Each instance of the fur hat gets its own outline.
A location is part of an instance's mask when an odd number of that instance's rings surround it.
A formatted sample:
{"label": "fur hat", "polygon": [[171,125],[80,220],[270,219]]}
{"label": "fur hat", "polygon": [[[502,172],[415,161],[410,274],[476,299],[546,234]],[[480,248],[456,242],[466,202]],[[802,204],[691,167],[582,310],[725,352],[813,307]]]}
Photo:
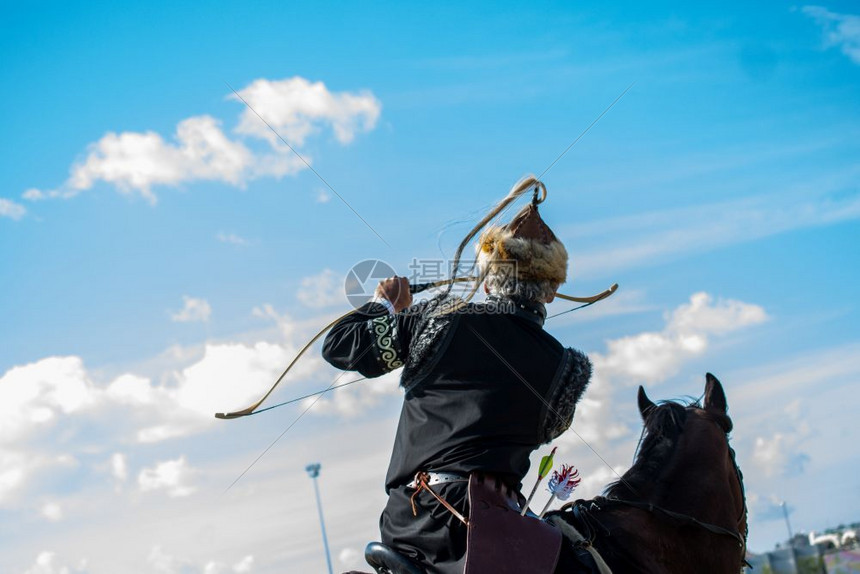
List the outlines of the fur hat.
{"label": "fur hat", "polygon": [[512,261],[516,263],[517,279],[527,281],[549,281],[559,284],[566,282],[568,255],[566,249],[539,215],[536,200],[522,209],[507,225],[487,227],[481,234],[476,249],[478,258],[477,265],[482,276],[506,271],[505,266],[510,266]]}

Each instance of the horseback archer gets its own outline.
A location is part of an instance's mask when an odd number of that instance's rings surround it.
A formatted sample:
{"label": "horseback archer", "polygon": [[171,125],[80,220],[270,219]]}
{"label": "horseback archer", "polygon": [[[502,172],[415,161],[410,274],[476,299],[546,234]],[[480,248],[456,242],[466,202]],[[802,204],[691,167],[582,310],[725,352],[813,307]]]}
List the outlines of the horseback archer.
{"label": "horseback archer", "polygon": [[[413,305],[408,280],[396,276],[380,282],[373,299],[336,323],[325,338],[322,356],[335,367],[375,378],[403,366],[400,382],[405,394],[385,484],[388,500],[380,520],[382,551],[430,573],[489,571],[475,565],[492,561],[529,560],[528,572],[552,572],[560,544],[545,524],[531,516],[518,516],[510,526],[524,538],[548,540],[543,547],[551,556],[542,570],[534,557],[500,548],[489,557],[475,549],[483,547],[476,521],[495,522],[479,517],[474,503],[482,489],[493,488],[513,507],[523,503],[519,492],[534,450],[562,434],[571,425],[575,408],[590,380],[591,366],[586,354],[562,344],[544,329],[547,305],[567,278],[568,255],[565,247],[539,215],[538,206],[546,197],[545,185],[531,176],[518,182],[504,199],[461,242],[453,266],[456,273],[464,247],[478,234],[475,289],[482,286],[488,297],[480,304],[446,293]],[[484,226],[518,197],[531,189],[535,196],[508,224]]]}

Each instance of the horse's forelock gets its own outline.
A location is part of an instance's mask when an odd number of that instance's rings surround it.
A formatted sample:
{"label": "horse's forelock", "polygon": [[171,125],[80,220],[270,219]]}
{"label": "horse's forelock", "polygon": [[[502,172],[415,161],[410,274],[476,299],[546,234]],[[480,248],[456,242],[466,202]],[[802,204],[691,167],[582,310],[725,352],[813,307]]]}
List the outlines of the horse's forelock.
{"label": "horse's forelock", "polygon": [[732,419],[726,414],[704,409],[697,400],[691,398],[683,401],[673,400],[660,401],[655,408],[650,411],[644,423],[642,438],[633,464],[621,480],[612,483],[604,490],[607,496],[628,496],[636,492],[619,492],[622,488],[626,491],[635,490],[635,485],[653,483],[658,477],[661,470],[669,461],[673,454],[678,437],[682,433],[690,412],[694,410],[701,412],[703,416],[717,423],[726,434],[732,430]]}
{"label": "horse's forelock", "polygon": [[674,401],[661,401],[649,413],[644,423],[643,433],[634,463],[621,480],[611,483],[605,490],[605,495],[621,497],[635,495],[636,485],[653,483],[671,456],[678,437],[682,431],[687,419],[687,407]]}

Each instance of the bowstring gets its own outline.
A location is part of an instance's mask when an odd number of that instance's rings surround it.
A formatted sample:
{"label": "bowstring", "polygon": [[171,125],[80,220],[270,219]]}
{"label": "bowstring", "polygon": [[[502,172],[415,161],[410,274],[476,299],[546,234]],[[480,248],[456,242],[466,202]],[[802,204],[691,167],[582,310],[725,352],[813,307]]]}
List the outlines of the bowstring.
{"label": "bowstring", "polygon": [[[304,415],[328,392],[360,382],[368,379],[363,377],[338,385],[334,384],[348,371],[344,370],[335,379],[330,386],[325,389],[296,398],[252,412],[247,417],[316,396],[317,398],[306,407],[287,427],[283,432],[262,451],[224,491],[226,493],[260,461],[267,452],[273,448],[289,430],[295,426]],[[624,480],[606,460],[580,435],[573,430],[577,437],[615,474],[623,481]],[[599,299],[550,316],[547,320],[594,304],[603,299]],[[353,365],[372,348],[368,347],[353,361]],[[533,388],[527,383],[528,388]]]}

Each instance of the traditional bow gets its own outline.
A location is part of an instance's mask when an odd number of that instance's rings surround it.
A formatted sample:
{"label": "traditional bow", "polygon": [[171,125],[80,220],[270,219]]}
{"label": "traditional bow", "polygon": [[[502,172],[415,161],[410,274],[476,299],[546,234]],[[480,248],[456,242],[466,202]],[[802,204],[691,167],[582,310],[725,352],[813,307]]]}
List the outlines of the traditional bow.
{"label": "traditional bow", "polygon": [[[247,408],[227,413],[216,413],[215,417],[221,419],[233,419],[251,415],[256,413],[258,408],[262,405],[277,387],[303,354],[322,336],[337,323],[355,311],[345,313],[328,323],[303,346],[277,379],[270,389],[257,401]],[[557,293],[556,297],[562,299],[581,303],[589,305],[609,297],[617,290],[619,284],[613,284],[610,288],[596,295],[589,297],[575,297]],[[444,286],[455,282],[475,280],[474,276],[450,279],[431,283],[410,285],[410,292],[417,293],[436,287]]]}

